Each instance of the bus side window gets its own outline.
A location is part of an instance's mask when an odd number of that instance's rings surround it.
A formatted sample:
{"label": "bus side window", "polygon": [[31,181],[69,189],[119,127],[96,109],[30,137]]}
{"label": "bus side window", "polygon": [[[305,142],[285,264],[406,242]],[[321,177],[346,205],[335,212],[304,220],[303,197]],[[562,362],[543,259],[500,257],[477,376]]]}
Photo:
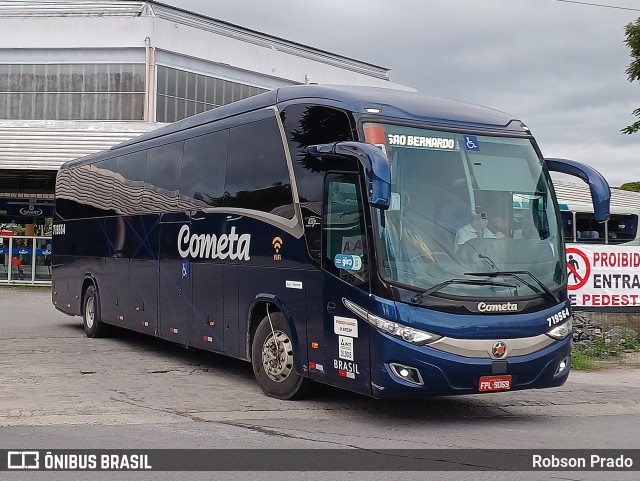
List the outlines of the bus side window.
{"label": "bus side window", "polygon": [[145,189],[143,195],[143,202],[146,211],[156,211],[163,212],[176,210],[178,199],[178,191],[182,161],[184,142],[180,141],[153,148],[148,151],[146,171],[145,172]]}
{"label": "bus side window", "polygon": [[605,235],[605,227],[604,223],[600,224],[596,222],[593,213],[576,213],[575,217],[576,219],[576,237],[578,242],[595,243],[604,243]]}
{"label": "bus side window", "polygon": [[230,128],[223,206],[250,209],[275,214],[290,220],[295,215],[290,177],[280,131],[275,116],[269,118]]}
{"label": "bus side window", "polygon": [[325,194],[323,224],[323,268],[350,284],[367,288],[369,280],[366,232],[364,228],[364,219],[362,199],[357,175],[349,174],[328,174],[325,180]]}
{"label": "bus side window", "polygon": [[313,260],[320,260],[321,242],[321,225],[320,221],[323,191],[323,179],[327,169],[338,170],[350,170],[357,171],[358,167],[354,160],[348,159],[328,163],[306,154],[306,147],[312,145],[354,140],[355,138],[348,116],[344,111],[323,105],[301,104],[289,105],[282,113],[281,116],[285,129],[299,196],[305,231],[305,237],[309,254]]}
{"label": "bus side window", "polygon": [[565,241],[570,242],[574,242],[574,233],[573,226],[574,228],[573,216],[573,212],[562,212],[561,214],[562,218],[563,228],[565,239]]}
{"label": "bus side window", "polygon": [[225,174],[228,146],[229,130],[224,130],[185,140],[183,164],[180,181],[180,209],[191,210],[208,207],[221,207],[224,188]]}
{"label": "bus side window", "polygon": [[129,215],[144,213],[143,196],[147,154],[147,150],[142,150],[137,152],[123,155],[118,157],[116,167],[118,175],[114,178],[114,188],[112,202],[116,209],[121,208],[122,214]]}
{"label": "bus side window", "polygon": [[608,232],[608,244],[616,244],[633,241],[636,238],[638,222],[638,216],[634,214],[611,214],[610,218],[607,222]]}

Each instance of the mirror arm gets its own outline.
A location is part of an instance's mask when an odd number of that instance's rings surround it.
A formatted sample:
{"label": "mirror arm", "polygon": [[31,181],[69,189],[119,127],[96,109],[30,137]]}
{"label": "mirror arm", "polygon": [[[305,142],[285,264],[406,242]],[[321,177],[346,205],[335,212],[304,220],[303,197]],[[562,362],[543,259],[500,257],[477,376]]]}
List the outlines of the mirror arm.
{"label": "mirror arm", "polygon": [[589,186],[594,209],[594,217],[597,222],[604,222],[609,219],[610,211],[610,203],[611,193],[609,185],[605,178],[595,169],[587,165],[569,159],[545,158],[548,170],[563,173],[577,177],[586,182]]}
{"label": "mirror arm", "polygon": [[374,145],[366,143],[349,141],[328,144],[314,145],[307,147],[307,153],[316,157],[321,157],[325,156],[330,157],[346,157],[355,158],[363,166],[367,181],[368,195],[368,201],[371,206],[384,210],[388,209],[390,204],[391,190],[391,174],[390,163],[382,151]]}

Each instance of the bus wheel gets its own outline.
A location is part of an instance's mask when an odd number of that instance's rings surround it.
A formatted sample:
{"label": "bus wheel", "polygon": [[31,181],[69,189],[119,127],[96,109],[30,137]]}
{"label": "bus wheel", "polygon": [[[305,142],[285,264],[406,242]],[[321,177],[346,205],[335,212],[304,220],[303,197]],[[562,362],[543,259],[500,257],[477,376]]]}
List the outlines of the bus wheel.
{"label": "bus wheel", "polygon": [[293,347],[289,327],[283,315],[279,312],[270,313],[271,323],[268,316],[262,319],[255,333],[252,346],[252,363],[254,374],[261,388],[266,395],[279,399],[290,400],[300,397],[306,393],[308,380],[296,373],[293,366],[294,360]]}
{"label": "bus wheel", "polygon": [[83,307],[83,321],[85,333],[87,337],[91,338],[104,337],[107,333],[108,327],[100,321],[98,313],[99,300],[94,286],[89,286],[85,293]]}

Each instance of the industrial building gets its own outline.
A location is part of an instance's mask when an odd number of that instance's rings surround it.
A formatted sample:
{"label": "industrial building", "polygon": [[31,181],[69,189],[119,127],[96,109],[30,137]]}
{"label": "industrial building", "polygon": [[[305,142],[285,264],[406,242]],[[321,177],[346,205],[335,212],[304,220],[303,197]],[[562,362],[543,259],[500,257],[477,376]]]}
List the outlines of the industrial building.
{"label": "industrial building", "polygon": [[49,282],[51,246],[47,236],[53,211],[55,176],[64,162],[102,150],[168,123],[281,86],[310,83],[374,86],[403,89],[410,88],[390,82],[389,69],[273,36],[155,1],[97,0],[0,0],[0,29],[3,41],[0,47],[0,260],[0,282]]}
{"label": "industrial building", "polygon": [[0,1],[0,24],[3,40],[0,50],[0,225],[10,223],[42,225],[45,218],[51,217],[55,174],[63,162],[101,150],[167,123],[280,86],[308,83],[362,85],[407,88],[390,82],[388,69],[279,38],[155,1],[90,0],[34,1]]}

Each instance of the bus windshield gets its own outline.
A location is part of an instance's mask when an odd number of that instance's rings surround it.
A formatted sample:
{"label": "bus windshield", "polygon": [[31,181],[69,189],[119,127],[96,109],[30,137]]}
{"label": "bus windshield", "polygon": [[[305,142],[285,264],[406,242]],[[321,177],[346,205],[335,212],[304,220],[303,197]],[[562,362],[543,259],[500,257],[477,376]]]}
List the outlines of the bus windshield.
{"label": "bus windshield", "polygon": [[367,141],[375,144],[385,152],[391,163],[392,172],[391,205],[387,211],[377,211],[376,249],[380,273],[387,281],[421,292],[419,298],[426,303],[429,296],[449,298],[525,298],[554,296],[566,281],[566,271],[563,255],[561,224],[554,206],[549,177],[544,172],[541,160],[529,139],[470,135],[396,125],[367,123],[364,127]]}

